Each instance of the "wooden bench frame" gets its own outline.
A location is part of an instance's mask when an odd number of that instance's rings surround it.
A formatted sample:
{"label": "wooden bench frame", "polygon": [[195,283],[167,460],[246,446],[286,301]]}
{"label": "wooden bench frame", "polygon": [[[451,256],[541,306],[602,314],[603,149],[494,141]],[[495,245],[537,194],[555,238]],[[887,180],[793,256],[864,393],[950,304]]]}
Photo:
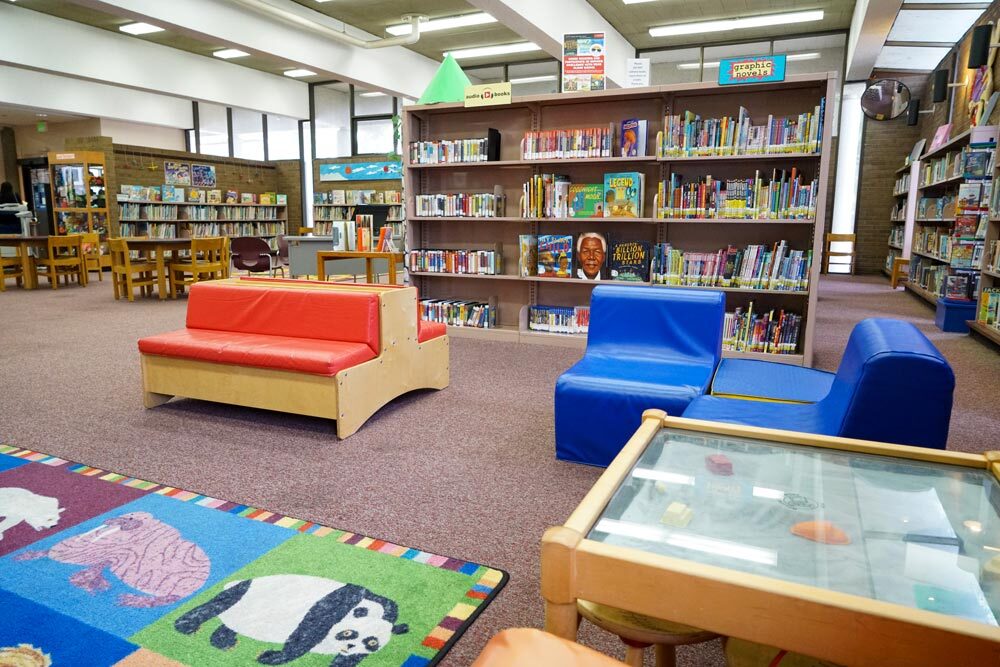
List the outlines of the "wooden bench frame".
{"label": "wooden bench frame", "polygon": [[444,389],[450,384],[449,343],[447,334],[419,344],[417,332],[417,291],[414,287],[392,288],[365,285],[273,283],[229,279],[225,283],[242,287],[377,292],[379,299],[379,324],[381,352],[376,358],[327,376],[284,370],[227,364],[140,353],[143,385],[143,405],[152,409],[176,396],[337,420],[337,437],[343,439],[353,434],[380,408],[402,394],[421,388]]}

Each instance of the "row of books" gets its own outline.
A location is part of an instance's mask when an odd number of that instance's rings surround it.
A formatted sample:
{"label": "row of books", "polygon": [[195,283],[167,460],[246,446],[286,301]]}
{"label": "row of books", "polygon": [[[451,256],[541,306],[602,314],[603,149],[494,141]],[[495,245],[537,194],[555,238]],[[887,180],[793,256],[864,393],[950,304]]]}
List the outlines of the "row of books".
{"label": "row of books", "polygon": [[403,202],[401,191],[393,190],[356,189],[358,190],[333,190],[322,192],[314,192],[314,204],[341,205],[399,204]]}
{"label": "row of books", "polygon": [[428,194],[415,196],[415,209],[417,217],[497,217],[504,207],[504,197],[489,193],[456,193],[454,194]]}
{"label": "row of books", "polygon": [[733,351],[778,354],[796,354],[803,323],[803,316],[781,310],[771,309],[765,312],[755,312],[755,305],[752,300],[747,308],[737,307],[733,312],[724,313],[722,350]]}
{"label": "row of books", "polygon": [[175,205],[151,204],[125,203],[120,206],[120,220],[124,221],[128,220],[132,221],[147,220],[176,220],[178,217],[178,207]]}
{"label": "row of books", "polygon": [[753,154],[815,153],[821,150],[826,101],[824,97],[812,111],[785,118],[768,115],[766,124],[754,125],[747,109],[741,106],[736,117],[704,118],[690,111],[664,117],[664,130],[657,134],[657,157],[721,156]]}
{"label": "row of books", "polygon": [[896,225],[890,228],[888,243],[890,246],[903,247],[905,240],[905,225]]}
{"label": "row of books", "polygon": [[558,174],[539,174],[531,177],[522,187],[522,196],[520,204],[520,215],[525,218],[610,217],[643,217],[644,174],[640,172],[605,173],[602,184],[572,184],[569,176]]}
{"label": "row of books", "polygon": [[669,243],[658,243],[653,247],[651,272],[653,284],[685,286],[720,287],[790,291],[807,291],[809,286],[809,273],[812,262],[812,250],[792,250],[783,239],[771,246],[752,244],[742,249],[732,245],[714,252],[687,252],[675,248]]}
{"label": "row of books", "polygon": [[979,303],[979,308],[977,314],[977,322],[1000,330],[1000,288],[993,287],[983,289]]}
{"label": "row of books", "polygon": [[796,168],[789,171],[773,169],[770,181],[766,181],[757,170],[753,178],[718,180],[709,175],[685,184],[680,174],[672,173],[669,179],[659,183],[657,195],[658,206],[657,218],[672,218],[706,219],[715,218],[764,219],[806,219],[815,217],[819,190],[818,181],[813,180],[807,184]]}
{"label": "row of books", "polygon": [[908,170],[897,178],[893,190],[893,195],[899,195],[906,194],[910,188],[911,174]]}
{"label": "row of books", "polygon": [[406,263],[407,268],[412,271],[463,274],[496,275],[502,273],[502,254],[494,250],[458,250],[417,249],[408,251]]}
{"label": "row of books", "polygon": [[178,225],[138,222],[119,222],[119,232],[122,237],[140,237],[145,236],[163,239],[177,238],[178,234]]}
{"label": "row of books", "polygon": [[492,161],[499,161],[500,145],[500,134],[498,130],[489,127],[487,137],[449,140],[410,142],[409,147],[409,163],[416,164],[464,163]]}
{"label": "row of books", "polygon": [[940,197],[922,197],[917,201],[916,216],[916,220],[943,220],[954,219],[956,212],[956,199],[954,195],[943,195]]}
{"label": "row of books", "polygon": [[561,306],[534,305],[529,307],[527,326],[529,330],[565,334],[585,334],[589,332],[590,310],[589,306],[573,306],[569,307]]}
{"label": "row of books", "polygon": [[587,280],[614,280],[636,282],[648,282],[650,265],[650,242],[616,238],[610,234],[591,232],[576,236],[563,234],[551,235],[519,235],[518,275],[524,277],[535,276],[553,278],[575,278]]}
{"label": "row of books", "polygon": [[284,223],[263,223],[257,222],[253,223],[241,222],[220,223],[214,222],[203,222],[190,224],[190,236],[194,238],[225,236],[235,237],[246,236],[258,237],[279,235],[285,232]]}
{"label": "row of books", "polygon": [[526,132],[520,144],[520,152],[522,160],[543,159],[592,158],[613,157],[614,151],[615,125],[612,123],[605,126],[577,129],[561,129]]}
{"label": "row of books", "polygon": [[217,189],[207,190],[196,188],[186,188],[170,185],[154,186],[120,185],[120,196],[123,201],[138,201],[222,204],[256,204],[276,206],[287,206],[287,195],[271,192],[259,193],[250,193],[233,190],[222,191]]}
{"label": "row of books", "polygon": [[436,299],[426,298],[420,300],[419,305],[421,318],[426,321],[441,322],[452,326],[482,328],[496,328],[496,307],[486,302],[451,299]]}
{"label": "row of books", "polygon": [[[353,220],[355,216],[356,207],[352,206],[346,207],[341,207],[322,207],[314,210],[314,220],[319,221],[334,221]],[[402,204],[395,206],[391,206],[387,212],[387,217],[397,220],[402,220],[403,216],[403,211]]]}
{"label": "row of books", "polygon": [[969,179],[991,178],[994,166],[994,149],[978,149],[967,145],[960,150],[948,153],[939,158],[928,160],[921,166],[920,177],[921,187],[960,176]]}

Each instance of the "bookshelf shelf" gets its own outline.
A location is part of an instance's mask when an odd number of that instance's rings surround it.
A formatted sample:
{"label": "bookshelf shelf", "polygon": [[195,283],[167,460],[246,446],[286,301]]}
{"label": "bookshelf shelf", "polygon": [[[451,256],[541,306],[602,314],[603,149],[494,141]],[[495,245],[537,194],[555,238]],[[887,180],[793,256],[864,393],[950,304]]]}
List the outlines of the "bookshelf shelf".
{"label": "bookshelf shelf", "polygon": [[48,153],[49,175],[52,190],[53,232],[59,235],[87,233],[98,233],[100,253],[92,270],[110,266],[110,256],[107,251],[106,240],[115,231],[109,214],[106,164],[105,153],[98,151]]}
{"label": "bookshelf shelf", "polygon": [[939,262],[945,263],[949,263],[950,259],[946,259],[934,254],[922,251],[912,250],[911,253],[915,255],[933,260]]}
{"label": "bookshelf shelf", "polygon": [[904,287],[931,304],[936,306],[938,295],[908,281],[909,282],[904,283]]}
{"label": "bookshelf shelf", "polygon": [[[727,86],[706,82],[570,94],[537,95],[513,98],[511,105],[467,109],[461,104],[411,105],[403,108],[403,145],[483,136],[487,128],[500,133],[499,160],[467,163],[403,164],[408,249],[476,249],[500,246],[504,270],[519,273],[520,235],[572,235],[575,241],[584,232],[603,232],[608,242],[639,241],[651,245],[669,243],[674,248],[693,253],[712,253],[731,245],[742,249],[755,244],[769,249],[783,241],[789,249],[812,253],[809,286],[816,286],[819,276],[831,160],[832,107],[837,81],[833,73],[788,76],[783,83]],[[563,345],[568,339],[582,346],[586,336],[526,331],[520,325],[521,310],[528,306],[586,306],[593,285],[626,283],[575,278],[409,272],[422,297],[495,303],[498,328],[485,330],[449,327],[450,334]],[[807,219],[655,218],[657,186],[675,174],[690,184],[710,173],[718,181],[752,179],[758,169],[765,183],[773,169],[788,171],[794,168],[805,186],[816,181],[815,215]],[[824,97],[827,102],[822,123],[821,152],[786,152],[740,155],[657,156],[656,135],[664,130],[666,116],[690,111],[706,119],[737,115],[743,106],[758,129],[771,116],[779,121],[816,109]],[[567,174],[573,184],[602,184],[607,173],[638,172],[643,175],[642,207],[647,215],[640,218],[520,218],[522,186],[533,177],[554,172]],[[528,132],[615,126],[632,117],[646,120],[646,151],[652,156],[521,160],[521,141]],[[788,355],[733,353],[744,358],[759,358],[796,364],[812,364],[817,290],[757,290],[746,288],[688,287],[726,292],[730,308],[742,307],[746,313],[751,300],[774,305],[803,318],[797,353]],[[496,217],[416,216],[417,195],[458,194],[498,194],[501,198]]]}
{"label": "bookshelf shelf", "polygon": [[991,278],[1000,279],[1000,272],[994,271],[987,269],[983,269],[982,274]]}
{"label": "bookshelf shelf", "polygon": [[888,244],[890,248],[902,251],[903,249],[902,245],[898,245],[891,243]]}
{"label": "bookshelf shelf", "polygon": [[914,222],[918,224],[925,225],[930,225],[951,224],[955,222],[955,218],[948,218],[946,219],[915,219]]}
{"label": "bookshelf shelf", "polygon": [[910,191],[909,189],[905,190],[896,192],[893,192],[893,196],[899,197],[900,196],[908,196],[908,195]]}
{"label": "bookshelf shelf", "polygon": [[972,330],[986,338],[995,344],[1000,345],[1000,330],[977,321],[972,320],[967,322],[967,324],[970,328]]}
{"label": "bookshelf shelf", "polygon": [[945,154],[953,150],[959,149],[968,144],[972,130],[966,130],[935,149],[927,152],[922,155],[920,159],[922,161]]}
{"label": "bookshelf shelf", "polygon": [[965,180],[964,174],[963,176],[955,176],[950,178],[944,179],[930,183],[920,185],[918,189],[923,190],[958,184]]}
{"label": "bookshelf shelf", "polygon": [[403,202],[398,202],[396,203],[376,203],[354,204],[321,204],[317,203],[312,206],[318,208],[354,208],[362,206],[371,207],[380,207],[403,206]]}

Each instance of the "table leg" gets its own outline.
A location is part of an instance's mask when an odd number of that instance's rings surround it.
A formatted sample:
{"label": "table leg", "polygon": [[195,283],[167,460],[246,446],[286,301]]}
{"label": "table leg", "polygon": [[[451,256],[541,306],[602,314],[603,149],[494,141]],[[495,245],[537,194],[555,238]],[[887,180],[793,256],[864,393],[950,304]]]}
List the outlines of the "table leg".
{"label": "table leg", "polygon": [[166,300],[166,286],[167,282],[165,272],[164,253],[166,251],[162,248],[155,248],[158,283],[158,296],[160,300]]}
{"label": "table leg", "polygon": [[388,262],[388,278],[389,284],[393,285],[397,284],[396,279],[396,264],[392,255],[390,255]]}
{"label": "table leg", "polygon": [[322,281],[326,280],[325,266],[325,262],[323,256],[317,256],[317,280]]}
{"label": "table leg", "polygon": [[22,279],[23,285],[25,289],[35,289],[37,286],[37,274],[33,265],[33,261],[29,253],[29,246],[26,244],[20,244],[20,251],[21,255]]}
{"label": "table leg", "polygon": [[366,271],[366,282],[369,284],[375,284],[374,273],[374,259],[370,257],[365,257]]}

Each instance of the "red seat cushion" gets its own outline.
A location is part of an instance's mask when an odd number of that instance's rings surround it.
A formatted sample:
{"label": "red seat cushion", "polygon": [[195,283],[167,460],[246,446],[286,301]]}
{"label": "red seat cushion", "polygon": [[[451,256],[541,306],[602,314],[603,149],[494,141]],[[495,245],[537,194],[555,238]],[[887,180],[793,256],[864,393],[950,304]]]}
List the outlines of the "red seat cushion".
{"label": "red seat cushion", "polygon": [[418,319],[418,343],[422,343],[435,338],[446,335],[447,330],[447,325],[442,322],[435,322]]}
{"label": "red seat cushion", "polygon": [[324,340],[198,329],[183,329],[139,339],[139,348],[142,353],[228,364],[261,367],[331,376],[342,370],[376,358],[375,354],[366,343]]}
{"label": "red seat cushion", "polygon": [[190,290],[186,323],[188,328],[273,336],[367,344],[376,356],[380,350],[379,303],[378,293],[355,291],[285,289],[274,287],[237,286],[209,281],[195,284]]}

